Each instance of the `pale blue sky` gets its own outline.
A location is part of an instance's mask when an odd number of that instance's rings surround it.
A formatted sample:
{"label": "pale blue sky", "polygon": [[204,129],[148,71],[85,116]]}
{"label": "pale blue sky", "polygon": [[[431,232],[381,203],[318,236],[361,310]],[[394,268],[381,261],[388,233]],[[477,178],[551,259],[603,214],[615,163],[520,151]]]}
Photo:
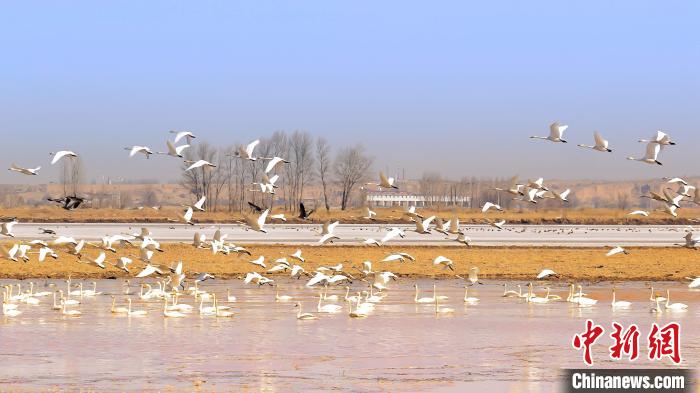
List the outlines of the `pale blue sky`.
{"label": "pale blue sky", "polygon": [[[335,146],[363,142],[377,158],[377,168],[404,168],[414,178],[426,170],[442,171],[450,177],[519,174],[523,177],[638,178],[698,174],[694,167],[700,142],[700,3],[696,1],[560,1],[418,2],[404,1],[190,2],[168,1],[22,1],[0,3],[0,101],[1,165],[45,166],[38,181],[55,180],[56,170],[48,166],[48,152],[69,147],[83,156],[91,178],[102,174],[138,178],[177,178],[176,163],[163,157],[147,162],[128,158],[123,146],[141,143],[160,150],[170,129],[190,129],[208,141],[225,145],[269,135],[274,131],[302,129],[326,136]],[[662,169],[624,160],[625,156],[643,154],[644,146],[635,142],[660,128],[668,130],[680,145],[661,153]],[[565,146],[530,140],[529,134],[547,134],[547,125],[555,119],[570,125]],[[596,128],[610,140],[615,153],[606,155],[575,148],[575,143],[589,143]],[[27,178],[1,170],[0,183],[23,181]]]}

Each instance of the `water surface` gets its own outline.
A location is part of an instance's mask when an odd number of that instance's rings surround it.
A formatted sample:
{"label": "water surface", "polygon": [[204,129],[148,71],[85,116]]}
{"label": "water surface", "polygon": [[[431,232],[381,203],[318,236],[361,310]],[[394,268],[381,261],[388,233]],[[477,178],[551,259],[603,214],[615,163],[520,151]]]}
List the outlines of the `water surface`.
{"label": "water surface", "polygon": [[[149,310],[147,317],[139,318],[114,315],[110,312],[111,294],[116,294],[119,305],[125,305],[122,280],[99,280],[96,287],[105,294],[82,300],[82,317],[68,317],[51,309],[51,297],[42,298],[40,306],[20,305],[23,314],[17,317],[0,317],[0,387],[32,391],[47,390],[58,387],[89,388],[100,391],[227,391],[234,388],[244,391],[286,392],[293,391],[461,391],[479,389],[484,391],[549,392],[558,384],[561,368],[582,368],[581,354],[571,348],[572,335],[583,330],[587,317],[608,329],[593,353],[597,367],[629,366],[627,362],[612,362],[607,356],[611,320],[641,326],[641,356],[633,367],[672,366],[668,361],[652,363],[646,359],[646,337],[650,324],[677,321],[684,327],[682,341],[683,367],[693,367],[698,361],[700,334],[697,329],[700,294],[678,283],[655,283],[659,290],[671,289],[673,301],[689,303],[689,312],[651,314],[648,283],[634,282],[617,285],[619,299],[635,302],[629,311],[613,311],[609,305],[610,283],[601,283],[585,287],[588,295],[601,300],[597,306],[583,309],[562,301],[543,305],[526,304],[522,299],[503,298],[501,282],[488,281],[471,289],[469,294],[480,298],[479,305],[464,305],[462,280],[402,280],[392,283],[388,295],[367,319],[349,318],[346,306],[340,314],[319,314],[319,320],[298,321],[293,303],[275,302],[275,288],[246,286],[240,281],[207,280],[200,288],[225,297],[227,288],[239,299],[231,305],[236,315],[232,318],[202,317],[195,312],[182,319],[163,318],[161,300],[143,301],[133,293],[133,308]],[[440,294],[450,296],[444,305],[456,309],[452,316],[436,316],[433,305],[415,305],[413,286],[414,282],[429,293],[435,281]],[[302,301],[304,311],[316,313],[316,291],[303,287],[304,281],[279,281],[281,292]],[[52,283],[65,290],[64,281],[37,281],[40,290],[52,290],[43,286]],[[566,287],[552,283],[553,292],[566,296]],[[329,291],[342,299],[346,291],[338,286]],[[187,295],[180,302],[192,304],[194,299]],[[365,289],[359,281],[352,288]],[[2,284],[18,283],[6,279]]]}

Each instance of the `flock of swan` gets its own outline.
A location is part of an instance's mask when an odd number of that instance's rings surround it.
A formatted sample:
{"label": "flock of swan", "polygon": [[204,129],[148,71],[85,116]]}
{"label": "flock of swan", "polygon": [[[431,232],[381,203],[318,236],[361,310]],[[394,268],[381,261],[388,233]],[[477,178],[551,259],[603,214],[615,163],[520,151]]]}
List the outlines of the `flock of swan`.
{"label": "flock of swan", "polygon": [[[98,291],[96,282],[92,282],[91,289],[85,289],[83,282],[73,284],[70,278],[64,281],[65,288],[60,283],[44,284],[49,290],[38,291],[35,282],[30,282],[24,291],[21,283],[2,285],[2,312],[5,317],[17,317],[23,313],[22,308],[31,307],[46,307],[65,317],[81,317],[80,306],[103,296],[111,296],[109,311],[114,316],[143,317],[155,312],[165,318],[185,318],[190,316],[228,318],[235,316],[234,307],[243,301],[228,290],[223,294],[218,294],[214,291],[209,291],[201,284],[208,279],[195,280],[193,285],[177,290],[168,290],[168,280],[140,283],[138,291],[133,288],[129,280],[123,281],[120,305],[115,294]],[[316,291],[312,289],[307,293],[293,295],[281,294],[279,285],[275,285],[274,294],[267,293],[270,302],[293,304],[294,315],[300,320],[318,319],[320,315],[345,313],[351,318],[365,318],[377,312],[389,294],[388,286],[370,284],[363,278],[362,282],[368,284],[366,289],[345,281],[341,286],[330,286],[327,282]],[[611,288],[611,299],[608,304],[590,297],[583,291],[582,285],[569,284],[568,294],[554,294],[548,286],[542,287],[543,293],[535,293],[534,284],[530,282],[525,285],[518,284],[510,288],[508,283],[503,284],[502,298],[512,298],[526,305],[537,305],[561,303],[568,303],[576,307],[609,307],[613,310],[628,310],[635,307],[633,303],[618,299],[616,289]],[[403,297],[398,301],[395,296],[392,301],[426,307],[418,312],[433,312],[437,315],[454,315],[456,309],[446,306],[450,297],[439,293],[437,283],[433,283],[432,289],[427,295],[421,292],[419,285],[415,282],[413,299]],[[671,292],[667,288],[665,298],[651,287],[649,311],[653,313],[684,312],[688,310],[688,305],[671,301]],[[472,268],[463,296],[459,301],[466,307],[479,306],[481,299],[469,291],[475,285],[498,285],[481,283],[477,276],[478,269]],[[315,310],[308,312],[304,311],[303,302],[317,297]],[[543,271],[538,277],[555,274]],[[134,307],[132,298],[136,298],[140,305]],[[148,305],[162,303],[161,307]]]}
{"label": "flock of swan", "polygon": [[[231,305],[236,299],[229,294],[223,298],[200,288],[199,284],[214,277],[206,273],[197,273],[190,286],[182,261],[169,266],[153,262],[154,255],[165,251],[147,228],[142,228],[140,232],[128,234],[115,234],[104,236],[99,243],[92,243],[48,230],[53,236],[52,241],[35,240],[15,243],[9,248],[0,245],[0,259],[28,262],[33,253],[41,263],[48,258],[58,259],[59,255],[53,248],[60,248],[79,262],[101,269],[118,269],[131,275],[130,266],[138,260],[142,267],[135,277],[141,279],[151,276],[161,276],[156,285],[144,284],[138,296],[142,300],[163,301],[162,315],[169,318],[182,318],[193,312],[220,317],[232,317]],[[388,270],[373,271],[371,261],[364,262],[362,267],[322,266],[311,272],[306,271],[301,249],[293,254],[271,261],[273,265],[268,269],[265,256],[261,255],[250,261],[252,271],[245,275],[244,284],[275,285],[275,280],[267,274],[289,274],[290,278],[308,277],[307,288],[321,286],[316,313],[338,313],[345,309],[350,317],[359,318],[369,316],[387,294],[390,281],[398,279],[395,274]],[[94,284],[93,290],[73,289],[69,280],[65,289],[34,293],[34,285],[22,292],[19,284],[6,286],[3,295],[3,314],[10,317],[21,315],[20,305],[35,306],[42,304],[40,298],[53,296],[53,309],[67,316],[79,316],[81,312],[77,308],[84,299],[100,295]],[[424,217],[413,205],[404,212],[405,218],[415,224],[414,232],[423,235],[438,233],[448,236],[453,235],[457,243],[470,246],[471,240],[463,230],[456,215],[447,219],[436,216]],[[555,199],[567,204],[570,189],[558,191],[548,188],[543,178],[521,182],[513,178],[509,187],[495,189],[512,195],[515,200],[534,204],[543,199]],[[174,141],[166,140],[167,152],[155,152],[147,146],[127,146],[130,158],[140,154],[148,158],[155,154],[181,158],[186,166],[185,171],[216,167],[206,160],[184,161],[183,152],[196,137],[192,132],[175,132]],[[271,173],[290,161],[281,157],[260,157],[255,154],[258,139],[235,152],[235,157],[250,161],[269,160],[259,180],[254,183],[260,192],[274,194],[279,175]],[[576,293],[573,283],[566,300],[549,292],[537,295],[530,283],[526,292],[505,289],[503,296],[522,299],[529,304],[542,304],[559,301],[566,301],[582,307],[595,306],[598,300],[586,297],[580,285]],[[678,192],[666,187],[662,194],[652,193],[646,197],[664,203],[664,212],[675,217],[682,201],[687,198],[700,205],[700,192],[681,178],[667,178],[668,184],[679,184]],[[203,233],[196,232],[191,246],[217,254],[245,254],[252,257],[252,252],[227,240],[227,235],[217,230],[209,241]],[[660,164],[658,156],[663,147],[675,145],[668,134],[660,131],[649,139],[639,140],[647,144],[647,153],[642,159],[628,158],[650,164]],[[270,215],[270,210],[251,205],[259,214],[248,216],[241,224],[249,230],[266,233],[268,219],[286,221],[284,214]],[[431,304],[436,314],[450,314],[455,310],[445,306],[446,296],[438,295],[434,285],[432,297],[420,297],[417,286],[414,300],[418,304]],[[202,196],[197,202],[185,207],[183,215],[172,221],[194,226],[194,213],[205,211],[206,196]],[[364,238],[361,244],[380,247],[399,237],[405,237],[405,230],[391,226],[380,239]],[[341,222],[324,222],[320,227],[318,245],[331,244],[340,238],[333,232]],[[653,311],[687,309],[682,303],[670,303],[668,292],[665,298],[652,293]],[[505,211],[498,203],[486,202],[481,209],[487,223],[497,230],[504,230],[505,220],[490,220],[486,218],[495,211]],[[298,319],[316,319],[315,313],[303,312],[302,303],[287,295],[280,295],[277,289],[274,301],[294,302]],[[530,137],[565,144],[563,134],[567,127],[556,122],[551,125],[549,137]],[[465,287],[464,304],[478,304],[479,299],[468,294],[469,287],[479,283],[477,268],[472,268]],[[132,308],[131,297],[124,306],[112,306],[111,312],[135,317],[146,315],[146,311]],[[399,189],[396,180],[380,172],[378,181],[366,184],[385,189]],[[595,145],[578,145],[600,152],[611,152],[608,141],[595,131]],[[52,200],[61,203],[66,210],[77,209],[84,200],[76,195]],[[439,254],[432,261],[433,268],[454,271],[455,262]],[[52,153],[51,165],[63,160],[75,159],[78,155],[69,149]],[[381,263],[415,261],[411,255],[400,251],[387,256]],[[19,222],[13,218],[0,225],[0,235],[14,238],[13,227]],[[138,249],[138,256],[107,257],[108,253],[116,254],[118,247],[134,247]],[[41,167],[27,168],[12,164],[9,170],[25,175],[37,176]],[[342,298],[328,294],[328,290],[340,285],[345,287],[344,305],[335,303]],[[614,309],[631,307],[631,303],[617,300],[614,288],[611,305]],[[699,240],[689,230],[684,247],[695,248]],[[628,253],[623,247],[613,246],[606,252],[607,257]],[[98,257],[85,257],[82,252],[86,246],[100,249]],[[551,269],[544,269],[535,279],[542,279],[558,276]],[[358,279],[368,287],[351,293],[350,285]],[[364,219],[377,220],[377,213],[366,207]],[[300,218],[305,219],[313,213],[300,204]],[[649,212],[637,210],[629,214],[647,216]],[[192,305],[179,300],[190,296]],[[188,143],[177,145],[183,138]]]}

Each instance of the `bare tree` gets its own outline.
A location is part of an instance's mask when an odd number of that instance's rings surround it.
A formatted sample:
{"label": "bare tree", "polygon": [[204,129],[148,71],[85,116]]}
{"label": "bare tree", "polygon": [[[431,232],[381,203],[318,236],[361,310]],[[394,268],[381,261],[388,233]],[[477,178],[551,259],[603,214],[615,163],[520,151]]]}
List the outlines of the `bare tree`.
{"label": "bare tree", "polygon": [[365,150],[363,146],[358,144],[354,147],[349,148],[345,148],[339,151],[335,163],[335,172],[341,191],[341,210],[346,210],[348,205],[348,201],[355,187],[367,177],[367,173],[372,164],[373,159],[365,154]]}
{"label": "bare tree", "polygon": [[119,203],[118,208],[120,209],[124,209],[129,208],[133,204],[133,200],[132,195],[130,191],[126,190],[127,191],[120,191],[118,195],[119,195]]}
{"label": "bare tree", "polygon": [[79,185],[82,180],[83,172],[83,165],[80,157],[71,157],[69,158],[63,159],[63,171],[61,177],[61,183],[63,187],[64,196],[73,195],[73,196],[77,195]]}
{"label": "bare tree", "polygon": [[144,191],[141,204],[145,206],[153,207],[158,205],[159,203],[158,195],[152,187],[150,187]]}
{"label": "bare tree", "polygon": [[326,210],[329,211],[330,209],[328,197],[328,191],[327,187],[329,178],[329,173],[331,165],[330,146],[325,138],[321,137],[318,137],[315,144],[316,162],[316,172],[317,176],[320,181],[322,189],[322,193]]}
{"label": "bare tree", "polygon": [[313,150],[313,140],[310,134],[304,131],[295,131],[291,136],[289,140],[290,166],[289,179],[291,187],[290,197],[293,207],[296,207],[303,197],[304,189],[305,185],[313,179],[313,165],[314,161]]}
{"label": "bare tree", "polygon": [[[221,170],[220,159],[224,154],[205,142],[198,144],[196,149],[190,149],[186,152],[185,157],[187,161],[194,161],[200,159],[206,160],[216,165],[216,169],[205,166],[188,171],[183,171],[182,185],[193,195],[196,200],[206,195],[208,208],[213,211],[217,210],[219,198],[221,191],[227,182],[227,171]],[[184,163],[183,169],[190,165]]]}
{"label": "bare tree", "polygon": [[617,208],[623,210],[627,210],[630,204],[630,201],[629,194],[625,193],[618,192],[617,194],[616,201]]}

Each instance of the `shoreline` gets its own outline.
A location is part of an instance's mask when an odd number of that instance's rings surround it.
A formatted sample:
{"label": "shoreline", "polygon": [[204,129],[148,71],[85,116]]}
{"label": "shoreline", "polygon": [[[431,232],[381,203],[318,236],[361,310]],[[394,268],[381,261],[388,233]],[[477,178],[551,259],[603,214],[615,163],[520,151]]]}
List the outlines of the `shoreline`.
{"label": "shoreline", "polygon": [[[603,226],[671,226],[698,225],[700,219],[683,217],[673,218],[649,218],[645,219],[625,218],[574,218],[570,219],[564,218],[510,218],[505,215],[494,215],[487,218],[505,219],[508,225],[580,225]],[[17,218],[20,223],[43,224],[79,224],[83,223],[90,224],[161,224],[182,225],[183,223],[172,218],[158,217],[135,217],[99,218],[82,217],[68,218],[63,217],[57,218],[13,216],[7,216]],[[311,218],[304,220],[296,218],[289,218],[285,221],[268,222],[268,224],[313,224],[320,225],[328,221],[340,220],[344,224],[352,224],[413,225],[411,221],[403,219],[350,219],[331,217],[321,218]],[[192,219],[193,225],[226,224],[239,224],[245,217],[240,215],[233,215],[227,218]],[[460,225],[488,225],[484,218],[467,218],[459,217]],[[448,219],[448,215],[440,215]]]}
{"label": "shoreline", "polygon": [[[249,272],[258,272],[273,279],[289,277],[289,273],[271,274],[265,272],[275,265],[274,259],[286,257],[291,264],[298,264],[311,274],[318,266],[334,266],[343,262],[344,270],[358,278],[363,275],[352,266],[361,267],[363,261],[370,260],[374,271],[391,271],[401,278],[454,278],[455,274],[467,277],[471,267],[478,267],[480,279],[536,281],[535,276],[543,269],[553,269],[560,276],[546,281],[555,282],[584,281],[683,281],[685,277],[693,277],[700,273],[697,263],[697,251],[683,248],[639,247],[628,247],[629,255],[605,256],[606,249],[599,247],[530,247],[522,246],[496,247],[424,246],[376,247],[339,245],[298,247],[287,245],[244,245],[252,254],[213,255],[209,249],[199,249],[180,243],[162,243],[163,253],[156,252],[152,263],[169,266],[182,259],[188,279],[196,272],[208,272],[221,279],[240,278]],[[134,278],[145,264],[137,260],[138,250],[136,246],[120,248],[116,253],[107,252],[106,270],[78,262],[77,257],[67,254],[59,247],[54,248],[60,258],[38,262],[34,254],[28,263],[0,260],[0,279],[56,278],[93,279]],[[405,252],[415,257],[417,261],[395,262],[380,262],[388,255],[397,252]],[[129,274],[110,265],[121,255],[133,259]],[[454,261],[455,272],[434,266],[432,262],[440,254]],[[300,248],[307,262],[301,263],[287,257]],[[84,249],[83,260],[96,257],[100,251],[91,247]],[[266,269],[250,264],[261,255],[265,256]]]}
{"label": "shoreline", "polygon": [[[628,210],[604,208],[554,209],[530,210],[510,210],[503,212],[492,212],[486,215],[479,209],[455,208],[436,208],[425,207],[417,210],[424,217],[435,215],[447,220],[456,215],[462,225],[484,224],[486,219],[496,220],[505,219],[508,224],[579,225],[691,225],[700,222],[696,217],[700,216],[700,208],[690,207],[681,210],[676,218],[652,210],[650,217],[630,216]],[[138,209],[83,208],[72,211],[66,211],[54,206],[41,206],[30,208],[24,207],[4,209],[2,217],[16,217],[20,222],[60,224],[65,223],[129,223],[152,224],[156,223],[177,225],[183,212],[179,207],[165,206],[156,210],[150,208]],[[344,211],[333,209],[328,212],[322,209],[315,212],[306,220],[299,219],[296,212],[275,207],[269,214],[284,214],[287,222],[275,221],[270,223],[305,224],[320,224],[324,222],[338,220],[345,224],[412,224],[402,207],[372,208],[377,213],[373,220],[364,218],[366,212],[362,209],[351,209]],[[213,224],[234,224],[248,216],[256,214],[247,209],[242,212],[196,212],[192,220],[196,225]]]}

